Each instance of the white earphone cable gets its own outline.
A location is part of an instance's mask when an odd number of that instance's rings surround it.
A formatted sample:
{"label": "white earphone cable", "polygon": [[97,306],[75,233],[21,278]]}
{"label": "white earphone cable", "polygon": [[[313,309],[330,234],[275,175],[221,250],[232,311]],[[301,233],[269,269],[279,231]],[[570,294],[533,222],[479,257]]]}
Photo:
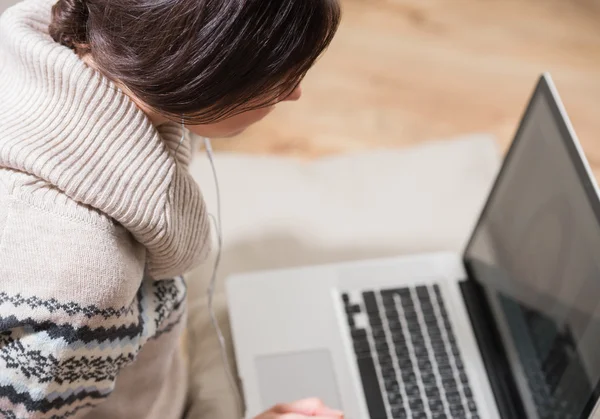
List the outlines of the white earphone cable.
{"label": "white earphone cable", "polygon": [[[225,339],[217,320],[214,308],[214,297],[217,274],[221,258],[222,246],[223,241],[222,236],[221,207],[221,201],[220,190],[213,155],[212,146],[210,140],[204,136],[204,144],[211,167],[216,191],[217,217],[210,213],[209,216],[214,225],[217,235],[217,253],[214,264],[207,293],[208,297],[208,309],[211,323],[217,335],[221,357],[229,383],[236,399],[236,403],[238,410],[238,417],[243,417],[243,403],[241,393],[239,389],[228,357]],[[186,131],[183,117],[181,121],[182,134],[174,154],[176,155],[184,140]],[[199,303],[189,305],[190,310]]]}
{"label": "white earphone cable", "polygon": [[214,180],[217,200],[217,215],[216,220],[213,214],[208,214],[215,225],[217,233],[218,243],[217,253],[208,291],[208,306],[211,322],[217,334],[220,348],[221,357],[224,364],[230,385],[235,396],[238,409],[238,417],[242,417],[243,413],[242,398],[232,369],[228,359],[225,339],[218,323],[214,309],[213,302],[217,273],[221,258],[222,244],[221,211],[220,193],[219,184],[213,157],[212,147],[209,139],[205,137],[204,142],[208,158],[210,162]]}
{"label": "white earphone cable", "polygon": [[182,144],[185,137],[186,130],[185,125],[185,121],[183,117],[181,120],[181,136],[178,144],[176,148],[174,153],[175,157],[176,158],[178,150]]}

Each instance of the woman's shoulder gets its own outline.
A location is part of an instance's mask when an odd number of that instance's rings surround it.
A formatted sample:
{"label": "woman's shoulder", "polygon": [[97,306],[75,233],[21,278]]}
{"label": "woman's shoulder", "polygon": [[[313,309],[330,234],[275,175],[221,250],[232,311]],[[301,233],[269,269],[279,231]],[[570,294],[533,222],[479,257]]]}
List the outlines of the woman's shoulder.
{"label": "woman's shoulder", "polygon": [[37,215],[30,220],[33,221],[37,218],[52,219],[54,224],[62,222],[87,230],[97,230],[117,236],[127,234],[127,230],[107,215],[92,207],[75,201],[53,185],[32,175],[8,169],[0,168],[0,202],[5,202],[0,207],[7,210],[10,206],[13,210],[18,207],[21,212],[26,211],[32,216]]}
{"label": "woman's shoulder", "polygon": [[[31,175],[0,168],[0,253],[14,252],[21,248],[36,253],[55,254],[58,259],[64,255],[71,261],[75,259],[79,264],[88,261],[93,265],[102,266],[108,264],[115,265],[127,265],[137,269],[144,264],[144,249],[125,228],[105,214],[91,207],[75,201],[50,184]],[[33,253],[28,255],[33,264],[46,259]],[[74,255],[81,255],[79,259]]]}
{"label": "woman's shoulder", "polygon": [[127,231],[105,215],[72,200],[53,187],[29,175],[10,173],[5,169],[0,169],[0,273],[19,278],[21,288],[24,282],[30,281],[30,288],[35,286],[35,277],[49,284],[69,284],[73,285],[84,284],[89,287],[96,283],[103,289],[126,288],[124,301],[134,295],[144,274],[146,254],[144,249]]}

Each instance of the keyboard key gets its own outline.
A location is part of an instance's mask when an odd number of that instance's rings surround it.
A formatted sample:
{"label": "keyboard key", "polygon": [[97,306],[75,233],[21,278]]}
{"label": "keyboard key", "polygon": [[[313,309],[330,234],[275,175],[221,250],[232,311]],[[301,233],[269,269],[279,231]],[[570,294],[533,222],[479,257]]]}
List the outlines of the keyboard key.
{"label": "keyboard key", "polygon": [[358,365],[364,392],[370,417],[380,417],[384,418],[386,415],[382,394],[382,390],[379,385],[373,360],[370,358],[366,358],[358,361]]}
{"label": "keyboard key", "polygon": [[409,399],[409,406],[413,415],[420,412],[425,412],[425,407],[423,403],[423,401],[420,397],[417,397]]}
{"label": "keyboard key", "polygon": [[403,406],[403,400],[402,396],[399,391],[397,391],[392,393],[388,392],[388,400],[390,404],[390,406]]}
{"label": "keyboard key", "polygon": [[363,295],[364,302],[366,310],[370,317],[373,313],[378,313],[379,309],[377,304],[376,297],[374,292],[365,292],[361,295]]}
{"label": "keyboard key", "polygon": [[350,327],[351,330],[355,330],[356,324],[353,315],[349,315],[348,318],[348,323]]}
{"label": "keyboard key", "polygon": [[441,380],[442,384],[445,389],[450,390],[458,388],[457,385],[457,384],[454,378],[450,376],[444,376],[446,377],[442,377]]}
{"label": "keyboard key", "polygon": [[418,366],[420,370],[424,372],[428,372],[431,371],[432,367],[432,363],[428,360],[430,359],[419,358],[418,362]]}
{"label": "keyboard key", "polygon": [[365,347],[357,346],[356,343],[354,347],[355,355],[358,357],[367,357],[371,358],[372,357],[369,347],[368,349],[368,345],[365,349]]}
{"label": "keyboard key", "polygon": [[394,291],[403,299],[411,299],[411,295],[410,288],[402,288]]}
{"label": "keyboard key", "polygon": [[376,332],[374,332],[373,337],[374,341],[377,343],[386,343],[387,345],[387,340],[386,335],[383,329],[381,329]]}
{"label": "keyboard key", "polygon": [[[407,323],[410,325],[414,324],[414,321],[417,320],[417,314],[414,307],[411,304],[410,306],[403,302],[402,301],[401,307],[402,305],[402,310],[403,316]],[[409,303],[412,304],[412,301]]]}
{"label": "keyboard key", "polygon": [[375,344],[376,349],[379,354],[389,354],[389,347],[386,341],[382,340],[378,341],[376,341]]}
{"label": "keyboard key", "polygon": [[460,396],[461,395],[450,395],[446,394],[446,398],[447,402],[451,405],[457,405],[462,404],[462,400]]}
{"label": "keyboard key", "polygon": [[441,332],[438,325],[438,321],[433,312],[431,313],[424,313],[424,319],[423,319],[427,327],[430,336],[433,337],[437,337],[441,336]]}
{"label": "keyboard key", "polygon": [[429,294],[428,287],[424,285],[420,285],[422,286],[417,286],[415,289],[417,295],[420,297],[426,298],[427,301],[429,301]]}
{"label": "keyboard key", "polygon": [[394,392],[399,391],[399,385],[398,381],[395,376],[396,375],[390,375],[388,376],[384,376],[383,379],[385,387],[388,392]]}
{"label": "keyboard key", "polygon": [[406,412],[404,408],[404,406],[394,405],[395,406],[391,407],[391,412],[392,416],[394,419],[398,418],[398,419],[407,417],[406,416]]}
{"label": "keyboard key", "polygon": [[362,329],[355,329],[351,331],[351,335],[354,341],[355,340],[361,340],[361,341],[367,338],[367,334],[366,330]]}
{"label": "keyboard key", "polygon": [[345,308],[347,314],[349,315],[359,313],[361,312],[360,306],[356,304],[352,304],[350,305],[346,305]]}
{"label": "keyboard key", "polygon": [[466,417],[464,408],[463,408],[462,404],[450,404],[449,408],[450,414],[452,418],[461,418]]}
{"label": "keyboard key", "polygon": [[396,346],[395,350],[396,358],[397,360],[399,365],[412,365],[412,360],[409,352],[407,348],[400,349]]}
{"label": "keyboard key", "polygon": [[[381,364],[382,363],[392,365],[393,361],[392,357],[389,351],[389,347],[388,347],[386,342],[379,342],[375,345],[378,350],[378,358]],[[380,352],[379,347],[383,348]]]}
{"label": "keyboard key", "polygon": [[[399,319],[393,317],[391,318],[390,319],[388,314],[388,326],[390,330],[402,330],[402,327],[401,322]],[[393,313],[396,314],[396,312]]]}
{"label": "keyboard key", "polygon": [[[415,372],[411,369],[406,369],[401,372],[402,380],[406,383],[411,382],[416,382],[416,376]],[[418,389],[417,385],[415,384],[414,384],[417,389]]]}
{"label": "keyboard key", "polygon": [[443,377],[452,377],[453,380],[454,373],[453,369],[450,363],[447,363],[443,365],[438,364],[438,369],[439,375]]}
{"label": "keyboard key", "polygon": [[396,380],[396,374],[393,365],[389,365],[389,369],[388,367],[383,365],[384,364],[380,364],[380,365],[382,369],[382,377],[385,383],[388,380]]}
{"label": "keyboard key", "polygon": [[444,405],[441,399],[431,400],[430,398],[429,403],[429,410],[432,412],[444,412]]}
{"label": "keyboard key", "polygon": [[420,389],[416,383],[404,380],[405,386],[405,392],[409,398],[416,398],[421,397],[420,393]]}
{"label": "keyboard key", "polygon": [[391,338],[395,345],[398,349],[402,349],[402,352],[407,352],[408,348],[404,334],[401,329],[395,329],[391,331]]}
{"label": "keyboard key", "polygon": [[469,411],[472,413],[477,412],[477,407],[474,401],[475,400],[469,400],[467,404],[468,406]]}
{"label": "keyboard key", "polygon": [[436,375],[433,371],[426,371],[420,370],[421,375],[421,379],[425,386],[432,385],[433,385],[437,386],[437,382]]}
{"label": "keyboard key", "polygon": [[446,397],[459,397],[460,399],[460,392],[457,387],[454,389],[446,389],[445,393],[446,395]]}
{"label": "keyboard key", "polygon": [[429,301],[425,301],[423,298],[419,298],[419,304],[421,313],[426,317],[429,317],[434,315],[434,308],[433,304]]}

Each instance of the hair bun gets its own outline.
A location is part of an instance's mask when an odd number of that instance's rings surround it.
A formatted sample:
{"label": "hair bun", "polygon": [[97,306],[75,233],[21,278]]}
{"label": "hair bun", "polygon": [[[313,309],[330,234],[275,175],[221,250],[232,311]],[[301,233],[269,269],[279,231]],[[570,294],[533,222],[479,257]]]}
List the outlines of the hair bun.
{"label": "hair bun", "polygon": [[52,38],[57,42],[74,50],[87,49],[88,40],[87,37],[87,22],[89,14],[86,2],[86,0],[58,0],[56,4],[52,7],[52,19],[49,28],[49,32]]}

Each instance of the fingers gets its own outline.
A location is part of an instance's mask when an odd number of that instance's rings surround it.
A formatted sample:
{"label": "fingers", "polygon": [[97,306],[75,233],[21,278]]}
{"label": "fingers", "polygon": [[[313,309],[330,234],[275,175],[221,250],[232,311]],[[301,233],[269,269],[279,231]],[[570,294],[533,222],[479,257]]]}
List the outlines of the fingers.
{"label": "fingers", "polygon": [[310,415],[312,416],[308,416],[301,414],[292,413],[288,413],[277,417],[277,419],[332,419],[332,416],[316,416]]}
{"label": "fingers", "polygon": [[342,418],[343,416],[343,412],[329,408],[318,398],[307,398],[290,403],[277,405],[274,409],[276,413],[283,414],[288,413],[319,418],[320,417],[331,419]]}
{"label": "fingers", "polygon": [[308,398],[300,400],[289,403],[280,404],[275,407],[276,413],[295,413],[308,416],[314,415],[318,410],[324,408],[324,403],[320,399],[316,398]]}
{"label": "fingers", "polygon": [[339,410],[332,409],[325,406],[325,407],[318,409],[315,413],[316,416],[324,416],[330,418],[343,418],[344,416],[343,412]]}

